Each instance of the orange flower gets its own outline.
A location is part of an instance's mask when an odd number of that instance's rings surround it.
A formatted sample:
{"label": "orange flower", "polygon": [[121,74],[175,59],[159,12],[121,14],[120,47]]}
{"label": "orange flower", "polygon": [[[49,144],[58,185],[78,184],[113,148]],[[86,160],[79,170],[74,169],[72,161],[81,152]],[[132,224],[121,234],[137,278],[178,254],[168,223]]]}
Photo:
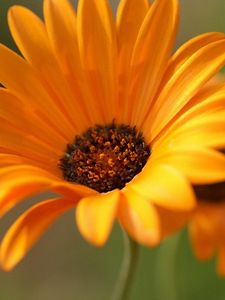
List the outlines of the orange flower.
{"label": "orange flower", "polygon": [[59,194],[59,198],[43,201],[24,213],[12,226],[3,239],[0,250],[1,265],[6,270],[12,269],[22,258],[52,222],[67,210],[76,207],[76,217],[78,228],[85,239],[98,246],[103,245],[109,236],[114,220],[118,220],[131,236],[140,244],[153,246],[159,243],[161,234],[168,234],[185,222],[188,213],[197,205],[192,185],[225,180],[225,158],[216,149],[224,146],[225,119],[224,114],[224,84],[202,89],[206,82],[215,75],[225,62],[225,35],[221,33],[204,34],[188,42],[171,56],[177,29],[178,0],[157,0],[151,5],[145,0],[120,0],[115,22],[107,0],[79,0],[76,14],[67,0],[44,0],[44,23],[27,8],[15,6],[9,10],[9,26],[15,41],[25,60],[4,46],[0,45],[0,82],[5,86],[0,91],[1,102],[0,107],[1,138],[0,143],[0,214],[3,215],[26,197],[37,193],[51,190]]}
{"label": "orange flower", "polygon": [[218,183],[205,186],[199,186],[196,188],[196,192],[199,197],[199,203],[197,207],[191,215],[189,226],[189,232],[193,248],[196,255],[200,260],[206,260],[217,254],[218,256],[217,270],[220,275],[225,276],[225,202],[224,204],[225,194],[224,183]]}

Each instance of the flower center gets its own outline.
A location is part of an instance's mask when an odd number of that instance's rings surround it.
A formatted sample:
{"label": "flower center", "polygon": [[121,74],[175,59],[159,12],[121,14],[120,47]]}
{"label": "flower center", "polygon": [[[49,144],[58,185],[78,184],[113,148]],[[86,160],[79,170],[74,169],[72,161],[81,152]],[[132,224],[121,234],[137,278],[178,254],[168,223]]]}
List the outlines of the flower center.
{"label": "flower center", "polygon": [[107,125],[96,125],[80,135],[76,136],[73,144],[68,144],[66,152],[59,162],[59,166],[63,173],[64,179],[68,181],[80,184],[85,185],[99,192],[107,192],[117,188],[122,189],[134,176],[140,172],[147,161],[151,152],[150,148],[146,143],[141,132],[137,132],[136,127],[132,127],[123,124],[117,125],[112,123]]}
{"label": "flower center", "polygon": [[201,202],[214,203],[224,203],[225,199],[225,182],[218,182],[220,183],[216,183],[205,185],[194,185],[193,187],[198,200]]}

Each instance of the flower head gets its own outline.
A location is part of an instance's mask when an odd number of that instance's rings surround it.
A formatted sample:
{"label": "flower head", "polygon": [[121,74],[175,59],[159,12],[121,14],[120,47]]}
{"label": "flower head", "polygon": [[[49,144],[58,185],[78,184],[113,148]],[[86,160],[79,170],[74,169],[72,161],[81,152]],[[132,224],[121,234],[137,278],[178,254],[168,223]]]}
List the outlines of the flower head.
{"label": "flower head", "polygon": [[189,233],[194,252],[200,260],[206,260],[217,254],[218,258],[217,267],[218,273],[223,276],[225,276],[225,218],[225,201],[224,203],[225,195],[225,186],[223,182],[214,184],[204,185],[195,187],[197,194],[199,198],[199,203],[196,208],[190,216]]}
{"label": "flower head", "polygon": [[0,250],[1,265],[6,270],[12,269],[22,258],[52,222],[67,210],[76,207],[76,221],[81,234],[91,243],[101,247],[106,241],[116,218],[128,233],[138,242],[144,245],[153,246],[159,243],[161,236],[172,232],[186,221],[187,215],[197,205],[193,185],[224,181],[225,157],[215,149],[224,148],[224,85],[215,85],[205,88],[205,84],[225,63],[225,35],[221,33],[204,34],[186,43],[172,57],[171,54],[177,29],[178,0],[155,0],[152,5],[146,0],[120,0],[115,21],[107,0],[78,0],[77,15],[68,0],[44,0],[44,22],[25,7],[13,6],[9,12],[9,26],[14,39],[24,59],[4,46],[0,45],[0,82],[5,86],[0,91],[0,121],[1,125],[0,156],[0,215],[4,214],[29,195],[51,190],[59,194],[58,198],[47,200],[37,204],[21,216],[12,226],[3,239]]}

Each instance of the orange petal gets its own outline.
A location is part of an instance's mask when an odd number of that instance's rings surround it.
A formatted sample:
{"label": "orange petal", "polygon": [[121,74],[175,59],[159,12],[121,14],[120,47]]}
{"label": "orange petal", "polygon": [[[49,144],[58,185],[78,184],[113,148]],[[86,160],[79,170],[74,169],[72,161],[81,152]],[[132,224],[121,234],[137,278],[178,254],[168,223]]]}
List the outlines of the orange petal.
{"label": "orange petal", "polygon": [[8,90],[4,88],[0,88],[0,97],[1,101],[0,112],[0,123],[2,118],[3,119],[8,122],[12,125],[24,132],[24,136],[34,135],[34,136],[48,145],[48,147],[51,146],[52,148],[51,152],[55,152],[55,149],[60,149],[60,152],[63,153],[66,145],[66,141],[36,115],[34,110],[29,104],[25,104]]}
{"label": "orange petal", "polygon": [[29,165],[38,167],[45,170],[49,171],[50,173],[57,174],[57,170],[58,168],[56,165],[54,169],[54,167],[46,166],[46,163],[37,161],[37,160],[25,157],[19,155],[4,153],[0,153],[0,168],[8,166],[23,165]]}
{"label": "orange petal", "polygon": [[81,65],[77,39],[76,16],[75,11],[71,3],[67,0],[44,0],[44,12],[46,27],[50,42],[58,60],[65,74],[72,72],[72,68],[75,68],[75,70],[80,72]]}
{"label": "orange petal", "polygon": [[[220,40],[204,47],[199,50],[186,61],[171,78],[164,87],[157,100],[154,107],[146,120],[146,136],[151,140],[155,138],[166,125],[184,106],[196,93],[212,76],[216,74],[223,65],[225,61],[225,40]],[[152,124],[151,130],[149,131],[147,124]]]}
{"label": "orange petal", "polygon": [[216,32],[212,32],[208,33],[202,34],[188,41],[179,48],[175,53],[170,60],[167,68],[162,81],[161,86],[163,87],[165,84],[173,75],[184,63],[187,59],[188,59],[196,52],[200,49],[207,45],[211,43],[225,38],[225,37],[224,33]]}
{"label": "orange petal", "polygon": [[140,30],[135,44],[131,62],[131,77],[129,98],[131,102],[132,116],[132,124],[139,126],[143,123],[143,119],[147,115],[155,93],[162,77],[164,71],[169,59],[172,49],[177,29],[178,11],[178,0],[155,0],[145,18]]}
{"label": "orange petal", "polygon": [[44,13],[46,28],[50,43],[53,49],[64,76],[65,77],[74,96],[71,99],[72,104],[75,108],[78,103],[83,114],[86,115],[89,122],[95,124],[101,122],[101,120],[98,115],[92,114],[97,110],[93,106],[92,100],[90,94],[81,64],[81,60],[79,50],[77,36],[77,22],[74,8],[68,0],[44,0]]}
{"label": "orange petal", "polygon": [[198,119],[203,116],[208,114],[212,114],[213,111],[216,114],[218,110],[223,110],[225,106],[225,85],[221,83],[213,85],[207,85],[198,92],[179,112],[165,127],[158,138],[153,142],[154,145],[158,143],[163,142],[169,134],[178,129],[183,125],[184,125],[190,121]]}
{"label": "orange petal", "polygon": [[0,120],[1,131],[0,150],[2,152],[6,152],[8,153],[21,155],[23,157],[27,157],[37,161],[44,162],[48,162],[50,166],[56,165],[63,152],[52,148],[38,139],[33,135],[15,128],[14,126]]}
{"label": "orange petal", "polygon": [[76,200],[64,199],[51,199],[37,204],[31,208],[19,217],[16,221],[10,228],[3,239],[1,243],[0,250],[0,263],[2,267],[5,271],[10,271],[27,253],[38,240],[41,236],[54,221],[66,211],[76,206]]}
{"label": "orange petal", "polygon": [[116,215],[118,202],[119,201],[120,193],[117,189],[113,191],[105,194],[101,194],[84,198],[80,201],[77,207],[76,214],[76,219],[79,230],[86,240],[93,244],[97,246],[102,246],[106,241],[109,235]]}
{"label": "orange petal", "polygon": [[157,213],[159,216],[159,220],[161,236],[161,239],[167,237],[172,234],[176,233],[179,230],[183,228],[185,224],[187,224],[190,213],[186,212],[176,211],[172,211],[168,209],[166,209],[162,207],[156,206]]}
{"label": "orange petal", "polygon": [[171,131],[171,132],[164,140],[163,136],[159,145],[156,143],[155,147],[162,149],[162,151],[165,151],[166,147],[175,147],[178,145],[188,147],[194,145],[197,147],[208,147],[223,148],[225,145],[224,135],[225,129],[225,115],[223,111],[220,112],[215,110],[215,113],[208,114],[208,116],[206,112],[202,117],[201,115],[185,123],[179,127],[175,130]]}
{"label": "orange petal", "polygon": [[225,275],[225,243],[223,242],[221,246],[219,248],[218,255],[217,270],[219,274],[220,275],[224,277]]}
{"label": "orange petal", "polygon": [[189,228],[192,246],[195,254],[199,259],[204,260],[209,259],[213,254],[215,250],[215,243],[210,233],[209,233],[203,229],[199,223],[195,221],[191,223]]}
{"label": "orange petal", "polygon": [[[64,114],[66,118],[77,131],[83,131],[89,126],[86,118],[79,105],[79,103],[74,101],[75,98],[68,86],[58,64],[50,45],[44,23],[34,14],[29,10],[21,6],[14,6],[10,8],[8,16],[9,26],[14,39],[24,56],[39,73],[41,81],[49,95],[54,99],[55,104],[59,109]],[[79,118],[79,122],[77,122],[78,116]],[[28,23],[31,26],[27,26]]]}
{"label": "orange petal", "polygon": [[160,234],[159,229],[159,222],[157,213],[153,205],[139,194],[131,190],[124,188],[123,191],[124,196],[122,198],[119,204],[119,219],[122,225],[135,240],[139,243],[150,247],[155,246],[159,243]]}
{"label": "orange petal", "polygon": [[172,166],[187,176],[190,181],[194,184],[203,184],[212,183],[220,181],[225,181],[225,155],[218,152],[218,151],[210,149],[197,147],[193,146],[182,146],[184,147],[178,145],[173,148],[171,147],[168,153],[164,153],[160,159],[160,162],[168,164]]}
{"label": "orange petal", "polygon": [[74,136],[73,127],[71,127],[67,120],[60,110],[57,109],[55,104],[52,98],[47,94],[42,85],[36,73],[32,67],[24,60],[18,55],[4,46],[0,44],[0,82],[6,87],[10,90],[23,102],[30,107],[31,103],[33,108],[39,116],[45,120],[56,132],[64,137],[68,141],[72,140]]}
{"label": "orange petal", "polygon": [[[2,153],[0,153],[0,168],[7,166],[21,164],[23,164],[24,161],[26,161],[26,159],[20,156],[8,154]],[[28,158],[27,161],[29,161],[30,162]],[[24,164],[26,164],[25,162]],[[29,164],[28,162],[27,164]]]}
{"label": "orange petal", "polygon": [[[129,104],[129,100],[127,97],[128,83],[130,68],[130,62],[135,42],[142,23],[147,12],[149,8],[149,4],[148,0],[123,0],[119,2],[117,13],[117,31],[118,39],[119,55],[118,59],[119,89],[119,101],[121,109],[122,110],[118,110],[118,116],[115,117],[119,122],[123,122],[127,120],[122,119],[128,114]],[[120,116],[123,114],[124,116]]]}
{"label": "orange petal", "polygon": [[50,173],[39,168],[33,166],[23,165],[18,165],[14,166],[10,166],[0,169],[0,217],[4,214],[10,209],[24,199],[29,196],[46,191],[53,191],[71,198],[79,196],[80,198],[85,196],[94,195],[96,192],[84,186],[69,183],[61,180],[55,176]]}
{"label": "orange petal", "polygon": [[152,201],[153,203],[168,209],[175,210],[184,210],[184,211],[192,209],[196,205],[195,198],[192,188],[186,178],[177,170],[170,165],[162,164],[151,163],[151,159],[149,162],[137,176],[133,179],[129,185],[129,189],[136,191],[142,198],[142,196]]}
{"label": "orange petal", "polygon": [[80,0],[78,3],[77,22],[78,30],[78,40],[80,48],[82,63],[92,90],[93,96],[96,100],[96,106],[95,110],[98,109],[102,114],[104,118],[104,122],[111,122],[115,116],[116,83],[116,55],[117,57],[116,32],[112,14],[107,0]]}

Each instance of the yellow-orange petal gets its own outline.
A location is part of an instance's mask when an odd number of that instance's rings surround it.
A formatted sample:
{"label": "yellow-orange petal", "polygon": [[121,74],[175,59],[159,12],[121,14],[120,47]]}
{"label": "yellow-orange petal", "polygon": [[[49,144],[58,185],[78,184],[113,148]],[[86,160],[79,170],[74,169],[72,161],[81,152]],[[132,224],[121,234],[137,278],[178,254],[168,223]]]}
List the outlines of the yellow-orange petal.
{"label": "yellow-orange petal", "polygon": [[115,116],[115,100],[117,96],[116,79],[116,62],[117,52],[116,31],[111,10],[107,0],[100,0],[96,1],[92,0],[81,0],[78,2],[77,17],[78,40],[80,49],[82,64],[86,72],[87,78],[91,88],[93,96],[96,100],[96,107],[92,108],[99,111],[103,116],[103,122],[111,122]]}
{"label": "yellow-orange petal", "polygon": [[74,136],[73,128],[64,115],[56,106],[53,99],[47,94],[42,85],[39,78],[34,70],[27,62],[14,52],[9,49],[3,45],[0,44],[0,81],[4,86],[10,90],[22,101],[30,107],[31,103],[33,108],[38,116],[46,121],[56,132],[64,137],[68,141],[72,140]]}
{"label": "yellow-orange petal", "polygon": [[[222,67],[225,62],[225,39],[210,44],[200,49],[185,62],[169,80],[162,90],[157,100],[146,121],[146,128],[144,128],[144,132],[150,140],[154,139],[167,124],[184,106],[209,79]],[[152,124],[150,131],[148,124]]]}
{"label": "yellow-orange petal", "polygon": [[[215,113],[207,114],[201,116],[201,115],[197,117],[192,120],[190,120],[171,132],[165,139],[162,138],[160,142],[159,146],[164,152],[163,148],[170,147],[175,147],[176,145],[180,145],[188,147],[194,145],[197,147],[208,147],[223,148],[225,145],[224,137],[225,125],[225,119],[224,112],[215,111]],[[158,146],[156,142],[156,146],[158,150]]]}
{"label": "yellow-orange petal", "polygon": [[41,236],[54,221],[61,215],[68,210],[76,206],[76,200],[66,199],[51,199],[39,203],[32,207],[18,218],[15,223],[11,226],[6,234],[3,239],[0,245],[0,264],[2,268],[6,271],[10,271],[17,263],[19,263],[31,248],[39,239]]}
{"label": "yellow-orange petal", "polygon": [[8,154],[2,153],[0,153],[0,168],[7,166],[21,164],[23,164],[23,157],[15,155]]}
{"label": "yellow-orange petal", "polygon": [[77,37],[77,33],[76,14],[71,3],[67,0],[44,0],[44,12],[46,28],[51,45],[55,53],[59,63],[65,75],[72,72],[72,68],[73,69],[80,73],[81,64],[79,51]]}
{"label": "yellow-orange petal", "polygon": [[44,0],[44,15],[46,28],[49,40],[59,65],[73,95],[71,98],[71,102],[74,107],[79,105],[83,115],[86,115],[89,122],[95,124],[101,122],[101,117],[96,113],[96,109],[90,94],[90,91],[88,86],[82,69],[77,37],[77,23],[75,10],[68,0]]}
{"label": "yellow-orange petal", "polygon": [[162,81],[160,85],[163,87],[165,84],[182,65],[188,59],[196,52],[203,47],[211,43],[225,38],[225,37],[224,33],[216,32],[212,32],[208,33],[205,33],[193,38],[182,45],[175,53],[171,58],[170,60]]}
{"label": "yellow-orange petal", "polygon": [[[46,144],[41,141],[33,135],[17,129],[12,125],[0,120],[1,133],[0,148],[1,152],[16,154],[36,160],[41,162],[45,162],[49,160],[49,166],[57,165],[58,158],[64,153],[57,149],[53,149]],[[51,152],[51,157],[50,155]]]}
{"label": "yellow-orange petal", "polygon": [[76,198],[78,194],[80,198],[87,196],[96,194],[96,192],[84,186],[69,183],[62,180],[56,176],[48,172],[37,167],[26,165],[18,165],[14,166],[10,166],[0,169],[0,216],[4,215],[8,210],[27,197],[32,195],[46,191],[53,191],[70,198]]}
{"label": "yellow-orange petal", "polygon": [[138,35],[134,48],[131,61],[131,78],[129,94],[131,105],[132,124],[139,126],[143,123],[143,119],[147,115],[155,93],[162,77],[164,71],[169,59],[172,49],[177,29],[178,11],[178,0],[156,0],[150,8],[145,18]]}
{"label": "yellow-orange petal", "polygon": [[136,39],[142,23],[150,6],[148,0],[121,0],[118,6],[116,23],[117,23],[118,44],[120,56],[120,64],[121,64],[119,69],[121,73],[126,73],[126,71],[129,71],[130,60]]}
{"label": "yellow-orange petal", "polygon": [[187,176],[188,179],[194,184],[203,184],[212,183],[220,181],[225,181],[225,155],[215,150],[207,148],[191,146],[192,145],[186,146],[178,145],[173,148],[171,147],[167,154],[165,150],[165,152],[159,160],[172,166]]}
{"label": "yellow-orange petal", "polygon": [[2,119],[8,122],[14,126],[18,129],[22,130],[25,136],[33,135],[34,136],[48,145],[52,147],[51,151],[55,152],[55,149],[60,149],[60,152],[63,153],[65,147],[66,141],[59,135],[49,126],[44,122],[35,114],[35,110],[28,104],[25,105],[24,102],[19,99],[8,90],[4,88],[0,88],[0,97],[1,101],[0,112],[0,124],[2,124]]}
{"label": "yellow-orange petal", "polygon": [[161,142],[164,142],[168,135],[181,127],[187,123],[197,119],[200,117],[212,114],[213,112],[217,113],[218,110],[223,110],[225,106],[225,83],[217,83],[212,85],[208,85],[208,84],[204,87],[186,104],[172,120],[168,123],[160,134],[160,135],[153,143],[154,145]]}
{"label": "yellow-orange petal", "polygon": [[118,100],[121,110],[116,111],[116,118],[119,122],[125,122],[128,115],[129,105],[129,99],[127,96],[129,86],[128,82],[130,71],[130,62],[132,54],[136,39],[142,23],[145,17],[150,6],[148,0],[123,0],[119,2],[117,12],[116,21],[117,25],[118,47],[119,52],[118,57],[119,94]]}
{"label": "yellow-orange petal", "polygon": [[142,244],[150,247],[155,246],[159,243],[160,238],[160,234],[159,223],[157,212],[153,205],[147,200],[139,194],[129,189],[124,188],[123,192],[123,196],[120,201],[118,214],[120,222],[125,229],[130,234],[133,239]]}
{"label": "yellow-orange petal", "polygon": [[43,169],[47,169],[52,173],[54,174],[55,169],[53,167],[53,169],[48,166],[45,164],[32,159],[27,158],[20,155],[11,154],[5,153],[0,153],[0,168],[6,167],[6,166],[25,165],[29,165],[36,166]]}
{"label": "yellow-orange petal", "polygon": [[78,203],[76,211],[76,219],[78,227],[81,233],[86,240],[93,244],[97,246],[102,246],[106,241],[110,233],[114,220],[116,216],[118,203],[120,196],[119,190],[115,190],[104,194],[100,194],[84,198]]}
{"label": "yellow-orange petal", "polygon": [[158,206],[156,206],[157,213],[159,216],[160,235],[161,239],[168,237],[168,236],[177,232],[184,227],[187,223],[190,216],[190,212],[173,211],[169,209],[166,209],[162,207]]}
{"label": "yellow-orange petal", "polygon": [[[74,98],[76,99],[71,92],[61,71],[55,56],[51,48],[46,29],[42,20],[29,10],[21,6],[14,6],[9,9],[8,20],[10,29],[14,39],[25,58],[36,70],[40,77],[40,80],[45,89],[52,99],[54,99],[55,106],[57,106],[66,119],[71,125],[74,131],[85,130],[88,126],[88,121],[80,107],[79,102],[75,102]],[[79,122],[76,121],[79,116]]]}
{"label": "yellow-orange petal", "polygon": [[135,177],[129,185],[129,189],[136,191],[142,198],[142,196],[148,199],[153,203],[158,205],[175,211],[178,210],[191,210],[196,204],[195,197],[189,182],[177,169],[172,166],[165,164],[159,164],[155,162],[151,163],[151,159],[140,173]]}
{"label": "yellow-orange petal", "polygon": [[219,248],[218,253],[217,270],[218,274],[224,277],[225,277],[225,245],[224,241],[223,241],[221,246]]}
{"label": "yellow-orange petal", "polygon": [[[202,217],[200,215],[199,218],[200,224],[196,219],[196,222],[192,222],[189,227],[189,229],[191,237],[191,241],[193,249],[195,254],[199,259],[204,260],[209,259],[213,254],[215,250],[216,245],[213,236],[210,232],[210,231],[205,230],[202,227],[201,223],[203,222],[207,222],[206,220],[200,218]],[[210,220],[208,220],[208,224],[209,222],[210,224]]]}

